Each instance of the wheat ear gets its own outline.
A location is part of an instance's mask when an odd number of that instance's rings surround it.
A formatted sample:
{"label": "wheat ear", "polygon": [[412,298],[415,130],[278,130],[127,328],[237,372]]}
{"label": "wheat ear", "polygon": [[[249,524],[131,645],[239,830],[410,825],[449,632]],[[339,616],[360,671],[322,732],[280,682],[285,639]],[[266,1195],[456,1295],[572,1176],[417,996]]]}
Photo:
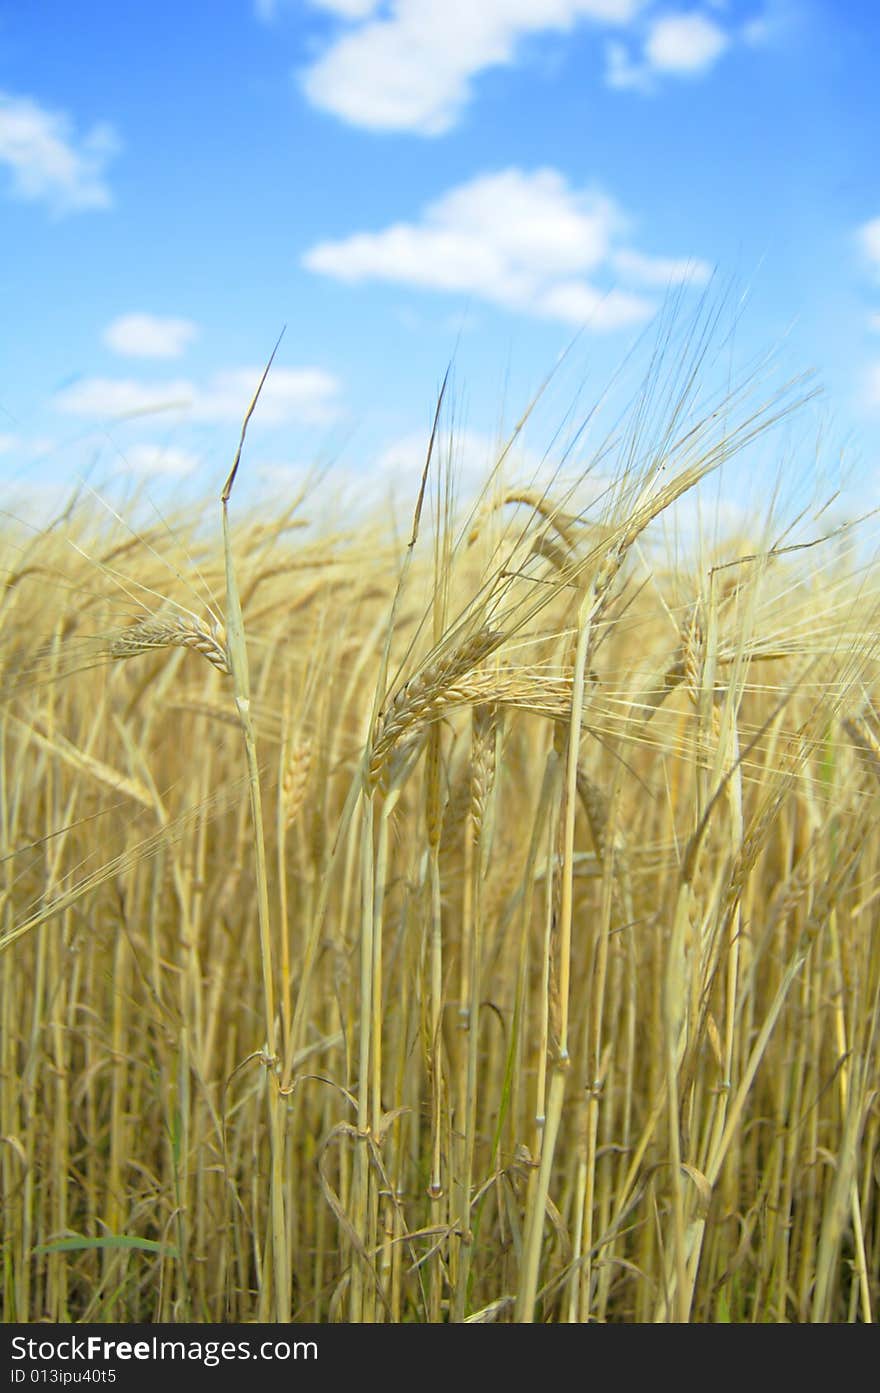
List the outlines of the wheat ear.
{"label": "wheat ear", "polygon": [[152,615],[130,626],[115,636],[108,645],[107,652],[112,659],[122,660],[169,647],[185,647],[201,653],[214,667],[227,676],[231,671],[222,627],[215,622],[210,630],[195,616],[187,613],[179,615]]}
{"label": "wheat ear", "polygon": [[376,784],[392,751],[405,736],[413,734],[416,728],[438,717],[448,707],[468,698],[462,684],[465,677],[487,656],[497,648],[503,636],[499,631],[485,628],[477,632],[446,656],[425,667],[406,683],[379,716],[369,767],[370,784]]}

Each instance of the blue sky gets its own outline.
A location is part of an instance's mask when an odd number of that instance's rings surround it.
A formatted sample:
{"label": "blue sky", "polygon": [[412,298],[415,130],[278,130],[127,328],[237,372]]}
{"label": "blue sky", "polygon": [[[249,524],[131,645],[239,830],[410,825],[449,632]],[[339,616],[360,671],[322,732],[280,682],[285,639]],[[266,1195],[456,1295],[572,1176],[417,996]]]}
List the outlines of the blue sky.
{"label": "blue sky", "polygon": [[242,414],[282,324],[288,328],[248,440],[248,486],[292,491],[310,465],[325,464],[351,494],[417,475],[439,381],[453,353],[455,435],[464,468],[479,467],[576,333],[565,375],[527,442],[539,457],[578,394],[583,412],[600,395],[637,335],[650,327],[671,286],[694,307],[705,289],[748,303],[737,325],[733,368],[778,349],[780,377],[814,369],[825,395],[780,447],[794,473],[844,474],[858,504],[880,504],[880,193],[876,77],[880,16],[873,0],[285,0],[152,1],[151,5],[36,0],[0,5],[0,504],[14,510],[86,472],[216,497],[235,447]]}

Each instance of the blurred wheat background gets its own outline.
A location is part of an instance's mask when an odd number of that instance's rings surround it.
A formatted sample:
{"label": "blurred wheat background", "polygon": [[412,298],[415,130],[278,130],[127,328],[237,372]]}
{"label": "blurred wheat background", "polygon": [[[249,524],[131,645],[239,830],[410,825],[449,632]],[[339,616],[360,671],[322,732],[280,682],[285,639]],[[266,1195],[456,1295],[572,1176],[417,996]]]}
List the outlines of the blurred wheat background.
{"label": "blurred wheat background", "polygon": [[801,389],[701,401],[694,341],[653,368],[620,431],[579,478],[516,479],[516,433],[475,498],[456,498],[442,399],[424,476],[414,480],[404,531],[361,517],[315,524],[307,492],[279,514],[246,514],[228,494],[228,549],[192,515],[136,524],[83,493],[51,527],[4,530],[0,710],[0,1097],[4,1319],[18,1321],[872,1321],[880,1298],[878,1011],[880,1004],[880,712],[877,701],[878,570],[856,534],[817,521],[804,545],[757,517],[751,534],[664,553],[657,529],[678,500],[798,405]]}

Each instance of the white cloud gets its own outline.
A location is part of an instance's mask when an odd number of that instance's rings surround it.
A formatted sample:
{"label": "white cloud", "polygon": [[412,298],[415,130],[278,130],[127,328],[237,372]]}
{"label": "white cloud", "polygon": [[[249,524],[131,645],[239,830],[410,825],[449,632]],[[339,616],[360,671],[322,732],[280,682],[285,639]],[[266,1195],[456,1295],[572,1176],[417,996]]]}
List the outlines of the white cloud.
{"label": "white cloud", "polygon": [[875,361],[869,365],[865,375],[863,393],[863,404],[870,409],[880,409],[880,361]]}
{"label": "white cloud", "polygon": [[653,257],[623,248],[612,255],[612,264],[621,275],[647,286],[663,287],[690,282],[695,285],[704,284],[710,279],[711,271],[709,264],[702,260]]}
{"label": "white cloud", "polygon": [[617,40],[606,44],[606,84],[620,90],[655,91],[658,77],[694,77],[702,74],[715,64],[730,44],[730,37],[714,20],[697,12],[669,14],[655,19],[646,30],[641,56],[633,58],[627,45]]}
{"label": "white cloud", "polygon": [[0,439],[0,454],[14,454],[18,460],[31,462],[47,456],[53,453],[57,447],[56,441],[50,437],[42,436],[24,438],[11,434],[1,434]]}
{"label": "white cloud", "polygon": [[5,484],[0,502],[0,514],[3,518],[16,520],[30,528],[44,529],[70,501],[71,486],[68,480],[53,481],[43,478],[38,483],[31,479],[10,481]]}
{"label": "white cloud", "polygon": [[[294,420],[309,424],[323,424],[335,418],[339,410],[340,383],[335,377],[323,370],[315,368],[282,368],[273,366],[263,387],[254,417],[254,423],[281,424]],[[214,421],[240,421],[252,398],[263,371],[258,365],[216,373],[207,384],[194,393],[193,417]]]}
{"label": "white cloud", "polygon": [[104,342],[117,353],[126,356],[156,358],[173,358],[181,355],[198,334],[198,327],[192,321],[176,318],[162,318],[142,313],[134,313],[117,318],[106,327],[103,336]]}
{"label": "white cloud", "polygon": [[308,0],[312,7],[333,13],[348,19],[361,19],[371,16],[380,6],[381,0]]}
{"label": "white cloud", "polygon": [[259,460],[252,463],[252,470],[266,486],[274,491],[287,491],[296,485],[301,484],[308,474],[310,466],[290,460],[275,460]]}
{"label": "white cloud", "polygon": [[[875,279],[880,280],[880,216],[865,223],[857,229],[856,238],[863,259],[873,273]],[[873,312],[868,315],[868,328],[872,331],[880,331],[880,313]],[[880,381],[874,379],[874,386],[869,393],[872,405],[880,404]],[[875,364],[874,373],[880,372]]]}
{"label": "white cloud", "polygon": [[[468,429],[456,430],[451,440],[441,435],[438,445],[438,457],[450,457],[457,475],[484,477],[498,458],[499,446],[496,440],[480,432]],[[383,448],[376,459],[373,472],[392,482],[412,482],[417,488],[425,463],[430,431],[425,433],[412,432],[395,440]]]}
{"label": "white cloud", "polygon": [[[540,489],[554,485],[554,497],[571,482],[560,469],[558,453],[534,450],[523,433],[511,442],[509,435],[493,434],[469,427],[459,427],[450,432],[442,430],[436,443],[432,468],[451,463],[453,480],[460,499],[470,504],[482,493],[493,471],[499,466],[498,478],[517,485]],[[391,441],[378,452],[366,473],[359,471],[356,479],[362,491],[365,480],[374,492],[389,494],[396,498],[414,501],[425,464],[431,428],[427,426],[421,431],[414,431]],[[582,470],[577,468],[579,496],[584,504],[595,499],[608,488],[610,480],[593,473],[585,479]]]}
{"label": "white cloud", "polygon": [[808,10],[801,0],[765,0],[763,9],[746,21],[741,28],[742,37],[746,43],[755,47],[772,45],[777,46],[790,41],[791,37],[808,18]]}
{"label": "white cloud", "polygon": [[[379,8],[381,0],[306,0],[311,8],[329,12],[342,18],[353,20],[367,18]],[[254,10],[258,19],[267,24],[273,23],[282,8],[299,0],[254,0]]]}
{"label": "white cloud", "polygon": [[858,229],[857,236],[863,254],[876,270],[880,271],[880,216],[864,224]]}
{"label": "white cloud", "polygon": [[654,306],[642,297],[624,291],[614,290],[602,292],[585,282],[573,281],[562,281],[548,288],[536,298],[536,311],[546,317],[576,324],[585,324],[597,331],[613,330],[642,323],[654,313]]}
{"label": "white cloud", "polygon": [[96,419],[124,417],[185,408],[191,405],[194,393],[193,384],[184,380],[151,384],[128,379],[87,378],[63,390],[55,396],[54,403],[57,409],[67,414]]}
{"label": "white cloud", "polygon": [[[353,29],[349,27],[303,75],[303,87],[310,102],[350,123],[376,130],[406,130],[433,137],[451,129],[470,98],[472,79],[485,68],[513,64],[521,38],[548,30],[566,32],[585,20],[607,25],[626,25],[634,19],[645,0],[444,0],[394,0],[386,17],[372,17]],[[338,0],[323,0],[322,7],[354,18],[359,12],[373,16],[376,7]]]}
{"label": "white cloud", "polygon": [[[150,383],[128,379],[91,378],[75,384],[55,396],[55,408],[65,413],[96,420],[150,414],[171,409],[184,410],[195,420],[210,422],[241,422],[262,374],[262,367],[253,366],[218,372],[202,385],[183,379]],[[264,385],[253,424],[281,424],[292,421],[315,424],[325,423],[337,415],[340,384],[332,375],[318,368],[273,368]]]}
{"label": "white cloud", "polygon": [[150,475],[182,476],[191,473],[198,467],[200,460],[198,456],[187,450],[174,447],[148,443],[139,443],[120,451],[121,458],[129,469],[134,473]]}
{"label": "white cloud", "polygon": [[664,16],[651,25],[645,46],[645,57],[650,67],[656,71],[684,76],[704,72],[715,63],[729,44],[728,36],[714,21],[701,14],[693,12]]}
{"label": "white cloud", "polygon": [[709,545],[749,533],[758,521],[754,512],[741,502],[717,496],[717,484],[708,487],[691,489],[665,509],[648,534],[647,540],[660,544],[661,537],[674,538],[689,549],[694,549],[701,542]]}
{"label": "white cloud", "polygon": [[317,243],[302,257],[305,268],[351,284],[375,280],[472,296],[514,311],[599,329],[609,329],[645,321],[655,306],[625,286],[602,290],[592,279],[603,272],[637,284],[657,285],[708,277],[709,269],[703,262],[651,257],[617,244],[628,222],[612,199],[599,191],[572,188],[561,173],[549,167],[530,172],[512,168],[480,176],[455,188],[425,208],[418,222],[397,223],[379,232],[359,232],[343,240]]}
{"label": "white cloud", "polygon": [[106,164],[119,147],[113,130],[107,125],[95,126],[81,138],[77,138],[66,114],[47,110],[32,100],[0,92],[0,164],[10,169],[12,196],[23,201],[44,201],[58,214],[111,206],[112,197],[104,176]]}
{"label": "white cloud", "polygon": [[647,65],[633,61],[625,44],[613,40],[606,45],[606,69],[605,80],[608,86],[620,90],[635,90],[648,91],[652,88],[651,76]]}
{"label": "white cloud", "polygon": [[761,46],[769,42],[772,36],[772,31],[766,16],[760,15],[744,23],[741,31],[742,37],[747,44],[757,47]]}
{"label": "white cloud", "polygon": [[[450,462],[455,485],[461,498],[470,501],[480,493],[508,442],[495,436],[469,427],[458,427],[450,434],[443,430],[435,446],[434,465]],[[416,498],[425,460],[431,431],[427,426],[424,431],[414,431],[391,441],[379,451],[366,474],[358,472],[357,483],[362,493],[365,484],[375,496],[387,495],[408,501]],[[504,459],[505,476],[535,479],[541,468],[541,459],[519,438]]]}

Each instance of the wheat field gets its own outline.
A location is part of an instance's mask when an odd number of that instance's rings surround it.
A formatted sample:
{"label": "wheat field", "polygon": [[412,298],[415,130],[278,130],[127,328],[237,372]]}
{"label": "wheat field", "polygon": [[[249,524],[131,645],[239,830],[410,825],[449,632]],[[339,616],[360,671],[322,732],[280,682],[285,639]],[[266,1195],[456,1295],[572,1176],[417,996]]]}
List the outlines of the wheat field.
{"label": "wheat field", "polygon": [[442,403],[400,527],[363,517],[316,521],[308,490],[274,513],[238,509],[235,469],[209,515],[136,521],[83,492],[50,526],[2,528],[0,763],[0,1129],[3,1194],[3,1312],[5,1321],[222,1322],[870,1322],[880,1302],[878,1015],[880,1008],[880,707],[876,707],[880,573],[854,532],[817,521],[804,544],[764,520],[717,545],[665,550],[655,539],[680,500],[798,407],[800,388],[756,397],[754,385],[702,405],[686,351],[659,387],[656,365],[612,443],[574,477],[516,478],[516,431],[474,497],[456,497]]}

